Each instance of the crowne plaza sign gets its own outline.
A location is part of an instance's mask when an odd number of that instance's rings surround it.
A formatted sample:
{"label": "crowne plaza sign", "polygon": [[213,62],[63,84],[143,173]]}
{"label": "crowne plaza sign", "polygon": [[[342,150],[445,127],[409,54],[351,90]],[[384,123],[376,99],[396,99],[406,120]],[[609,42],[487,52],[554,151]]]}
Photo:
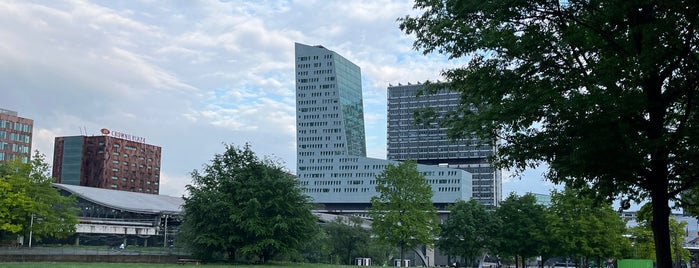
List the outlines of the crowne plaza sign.
{"label": "crowne plaza sign", "polygon": [[113,137],[127,140],[141,143],[145,143],[145,138],[143,137],[136,136],[116,131],[111,131],[108,129],[104,128],[99,131],[104,135],[108,135]]}

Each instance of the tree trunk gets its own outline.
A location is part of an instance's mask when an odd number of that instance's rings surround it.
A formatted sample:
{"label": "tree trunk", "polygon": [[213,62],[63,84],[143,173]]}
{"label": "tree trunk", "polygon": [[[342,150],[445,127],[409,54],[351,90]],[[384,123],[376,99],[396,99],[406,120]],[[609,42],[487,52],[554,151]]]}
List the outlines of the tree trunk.
{"label": "tree trunk", "polygon": [[400,248],[400,257],[398,267],[403,267],[404,256],[405,254],[405,250],[403,245],[401,245]]}
{"label": "tree trunk", "polygon": [[651,192],[651,199],[653,210],[653,217],[651,225],[653,230],[657,264],[657,268],[672,268],[672,259],[670,245],[669,220],[670,214],[670,209],[668,205],[669,199],[667,191],[667,182],[666,179],[661,182],[657,179],[656,183],[661,185],[656,186],[655,191]]}
{"label": "tree trunk", "polygon": [[229,248],[226,250],[228,254],[228,259],[230,263],[234,263],[236,260],[236,252],[235,248]]}

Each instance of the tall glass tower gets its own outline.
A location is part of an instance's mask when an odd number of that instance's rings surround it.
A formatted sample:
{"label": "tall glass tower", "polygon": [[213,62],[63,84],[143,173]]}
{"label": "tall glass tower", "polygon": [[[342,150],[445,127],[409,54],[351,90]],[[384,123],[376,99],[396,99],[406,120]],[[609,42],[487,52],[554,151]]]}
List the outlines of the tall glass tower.
{"label": "tall glass tower", "polygon": [[[324,205],[324,211],[340,214],[363,214],[369,206],[371,197],[375,195],[376,177],[390,164],[398,164],[394,161],[366,158],[365,132],[360,68],[340,55],[321,46],[312,46],[295,43],[297,154],[297,175],[305,193],[311,197],[315,203]],[[472,195],[471,174],[462,170],[436,166],[418,165],[418,170],[424,174],[434,193],[433,202],[437,207],[442,209],[458,200],[469,200]]]}
{"label": "tall glass tower", "polygon": [[306,156],[324,156],[337,155],[366,156],[366,149],[361,80],[360,68],[340,55],[321,46],[311,46],[295,43],[296,60],[297,110],[297,130],[298,154]]}

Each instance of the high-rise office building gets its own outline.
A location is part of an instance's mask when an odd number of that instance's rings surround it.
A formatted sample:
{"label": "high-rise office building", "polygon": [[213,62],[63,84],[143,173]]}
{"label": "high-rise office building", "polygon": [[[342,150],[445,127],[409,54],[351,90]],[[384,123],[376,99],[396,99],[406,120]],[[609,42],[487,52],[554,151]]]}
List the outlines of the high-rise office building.
{"label": "high-rise office building", "polygon": [[[376,195],[376,177],[390,164],[398,164],[394,161],[366,158],[366,152],[361,80],[361,72],[359,67],[340,55],[321,46],[312,46],[296,43],[295,47],[296,65],[296,116],[297,138],[297,175],[304,190],[315,202],[325,206],[324,210],[341,214],[348,213],[360,213],[368,208],[371,197]],[[424,174],[434,193],[433,202],[437,207],[442,209],[459,199],[466,200],[471,199],[471,174],[462,170],[437,166],[419,165],[418,170]]]}
{"label": "high-rise office building", "polygon": [[52,174],[57,183],[117,190],[155,194],[159,194],[161,147],[144,143],[145,139],[119,132],[102,129],[103,136],[71,136],[55,138],[53,168]]}
{"label": "high-rise office building", "polygon": [[0,108],[0,161],[11,161],[15,159],[20,159],[22,163],[27,163],[31,156],[31,150],[33,127],[33,120],[21,117],[19,117],[17,112]]}
{"label": "high-rise office building", "polygon": [[496,146],[474,137],[455,141],[448,138],[444,129],[433,123],[427,126],[414,124],[413,112],[418,108],[431,107],[440,117],[458,105],[460,96],[458,92],[451,92],[446,89],[439,90],[434,94],[422,94],[418,97],[418,92],[423,89],[425,85],[419,84],[388,86],[387,139],[387,156],[388,160],[403,161],[414,158],[419,164],[434,165],[442,165],[467,171],[473,175],[473,199],[477,200],[487,208],[491,209],[498,206],[502,198],[502,171],[491,166],[487,159],[496,152]]}

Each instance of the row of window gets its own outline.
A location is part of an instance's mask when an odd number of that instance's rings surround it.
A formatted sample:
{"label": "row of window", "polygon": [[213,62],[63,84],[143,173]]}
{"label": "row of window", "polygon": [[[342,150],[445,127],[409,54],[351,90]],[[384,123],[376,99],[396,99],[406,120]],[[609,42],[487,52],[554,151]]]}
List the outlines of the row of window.
{"label": "row of window", "polygon": [[[112,172],[120,172],[120,171],[120,169],[116,167],[111,168]],[[123,168],[121,171],[123,173],[128,173],[129,171],[129,169],[127,168]],[[156,173],[151,175],[154,177],[155,178],[159,178],[159,174],[157,173]],[[135,170],[130,170],[134,173],[134,175],[137,170],[133,169]],[[146,174],[150,176],[151,174],[151,173]],[[146,175],[145,173],[141,172],[142,174]]]}
{"label": "row of window", "polygon": [[[11,137],[9,139],[16,142],[29,143],[31,142],[31,135],[27,135],[16,133],[10,133],[9,137]],[[3,131],[0,131],[0,139],[7,139],[8,137],[7,132]]]}
{"label": "row of window", "polygon": [[[123,177],[121,180],[124,182],[128,181],[132,182],[141,183],[142,181],[140,179],[136,180],[132,178],[130,179]],[[112,176],[111,179],[115,181],[119,180],[120,179],[116,176]],[[146,184],[149,185],[151,184],[151,181],[149,180],[145,180]],[[152,183],[156,186],[160,184],[156,181]]]}
{"label": "row of window", "polygon": [[[111,184],[110,188],[115,189],[119,189],[120,187],[116,184]],[[144,192],[144,190],[142,187],[138,187],[137,190],[138,192]],[[146,188],[145,191],[146,193],[150,193],[151,191],[151,190],[150,188]],[[129,187],[127,186],[121,186],[121,189],[126,189]],[[155,193],[158,193],[158,190],[155,189],[151,192]],[[131,191],[136,191],[136,189],[133,187],[131,187]]]}
{"label": "row of window", "polygon": [[[112,160],[112,163],[118,165],[121,163],[122,164],[125,166],[129,166],[129,162],[125,161],[120,162],[119,160]],[[139,164],[138,167],[139,169],[146,168],[150,170],[152,167],[151,165],[147,165]],[[132,168],[133,167],[136,167],[136,163],[131,163]],[[154,168],[157,170],[159,170],[159,167],[157,166]]]}
{"label": "row of window", "polygon": [[4,161],[7,160],[11,161],[17,158],[19,158],[22,163],[28,163],[29,158],[27,156],[23,155],[17,155],[11,154],[7,155],[3,152],[0,152],[0,161]]}
{"label": "row of window", "polygon": [[12,129],[16,131],[30,133],[32,132],[32,125],[17,122],[13,122],[8,120],[0,119],[0,129]]}
{"label": "row of window", "polygon": [[[11,144],[11,151],[17,153],[24,154],[28,154],[30,151],[30,146],[26,145],[16,144]],[[7,150],[8,144],[4,142],[0,142],[0,150]]]}
{"label": "row of window", "polygon": [[[365,187],[361,188],[306,188],[302,190],[306,193],[340,193],[338,192],[351,193],[361,192],[365,193],[370,192],[370,188]],[[458,187],[437,187],[435,191],[438,192],[460,192],[462,188]]]}

